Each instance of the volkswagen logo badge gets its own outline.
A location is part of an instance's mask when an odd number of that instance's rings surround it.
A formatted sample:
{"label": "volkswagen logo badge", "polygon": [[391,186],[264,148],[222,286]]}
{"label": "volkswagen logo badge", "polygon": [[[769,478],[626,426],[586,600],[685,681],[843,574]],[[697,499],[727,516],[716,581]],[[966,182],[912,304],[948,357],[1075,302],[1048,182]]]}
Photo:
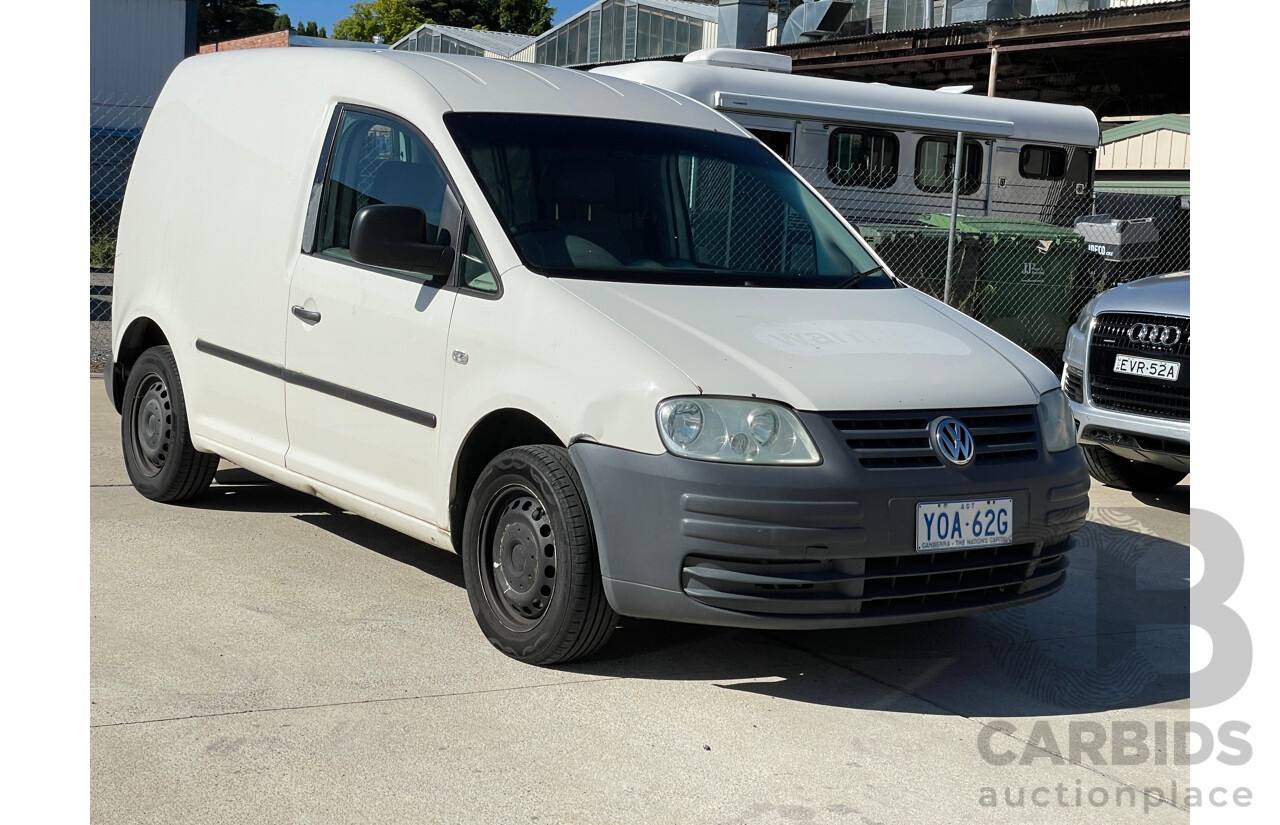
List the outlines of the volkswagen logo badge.
{"label": "volkswagen logo badge", "polygon": [[1145,323],[1136,323],[1127,329],[1128,338],[1135,343],[1167,347],[1171,347],[1179,343],[1182,335],[1182,330],[1176,326]]}
{"label": "volkswagen logo badge", "polygon": [[960,421],[951,417],[943,417],[934,421],[930,427],[930,442],[937,455],[946,462],[958,467],[966,467],[973,463],[976,453],[974,439],[966,426]]}

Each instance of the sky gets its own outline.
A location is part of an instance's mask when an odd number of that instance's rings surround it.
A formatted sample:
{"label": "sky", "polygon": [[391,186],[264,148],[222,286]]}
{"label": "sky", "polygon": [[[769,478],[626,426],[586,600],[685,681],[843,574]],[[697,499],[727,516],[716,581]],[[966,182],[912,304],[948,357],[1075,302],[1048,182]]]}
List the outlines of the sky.
{"label": "sky", "polygon": [[[349,15],[352,3],[356,0],[274,0],[281,13],[288,14],[295,27],[300,22],[315,20],[318,26],[324,27],[328,33],[332,34],[334,22]],[[585,7],[592,4],[596,0],[549,0],[549,4],[557,10],[552,23],[558,25]]]}

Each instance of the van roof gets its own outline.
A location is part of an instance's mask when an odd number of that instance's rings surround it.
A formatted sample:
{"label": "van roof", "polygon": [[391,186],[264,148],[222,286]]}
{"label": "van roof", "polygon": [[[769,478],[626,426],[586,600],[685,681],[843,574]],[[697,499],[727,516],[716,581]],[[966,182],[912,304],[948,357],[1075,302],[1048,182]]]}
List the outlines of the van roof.
{"label": "van roof", "polygon": [[683,62],[655,61],[601,67],[591,70],[592,74],[628,79],[689,96],[723,112],[768,115],[934,131],[963,131],[978,136],[992,136],[1096,148],[1100,137],[1096,115],[1086,107],[946,92],[742,68],[699,61],[695,52]]}
{"label": "van roof", "polygon": [[360,51],[316,49],[261,49],[217,53],[189,58],[183,67],[184,73],[216,73],[234,77],[257,76],[278,89],[310,89],[316,76],[343,76],[345,91],[330,93],[350,96],[354,89],[367,90],[365,103],[375,104],[390,87],[405,87],[415,74],[440,95],[433,105],[444,111],[514,112],[582,116],[665,123],[739,134],[743,130],[708,108],[677,94],[622,79],[589,74],[584,71],[481,57],[382,50]]}

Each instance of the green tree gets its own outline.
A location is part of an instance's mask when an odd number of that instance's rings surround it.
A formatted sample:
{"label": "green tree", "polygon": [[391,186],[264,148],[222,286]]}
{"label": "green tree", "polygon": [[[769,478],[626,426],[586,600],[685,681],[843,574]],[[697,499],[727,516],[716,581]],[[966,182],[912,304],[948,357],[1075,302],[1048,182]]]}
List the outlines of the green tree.
{"label": "green tree", "polygon": [[292,24],[288,14],[280,14],[275,19],[273,27],[273,31],[286,31],[292,29]]}
{"label": "green tree", "polygon": [[327,35],[323,26],[318,28],[315,20],[304,22],[300,21],[294,30],[298,35],[325,38]]}
{"label": "green tree", "polygon": [[522,34],[537,35],[542,34],[551,27],[551,21],[557,9],[548,6],[546,0],[498,0],[499,18],[499,30]]}
{"label": "green tree", "polygon": [[197,40],[200,45],[272,32],[279,10],[275,3],[263,3],[258,0],[200,0],[197,17]]}
{"label": "green tree", "polygon": [[357,2],[351,5],[352,14],[334,23],[334,39],[371,42],[376,35],[381,35],[387,44],[393,43],[420,25],[428,21],[419,9],[410,4],[408,0],[372,0],[368,2]]}
{"label": "green tree", "polygon": [[498,18],[498,0],[410,0],[429,21],[443,25],[491,30],[501,30]]}
{"label": "green tree", "polygon": [[452,26],[537,35],[549,29],[556,9],[548,5],[546,0],[410,0],[423,14],[429,22]]}

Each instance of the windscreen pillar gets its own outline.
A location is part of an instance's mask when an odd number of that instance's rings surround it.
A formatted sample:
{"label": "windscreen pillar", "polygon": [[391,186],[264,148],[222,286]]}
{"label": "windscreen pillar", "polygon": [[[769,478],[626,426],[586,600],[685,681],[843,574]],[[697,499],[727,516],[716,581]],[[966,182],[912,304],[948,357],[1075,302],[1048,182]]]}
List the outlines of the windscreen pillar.
{"label": "windscreen pillar", "polygon": [[717,36],[717,48],[761,48],[765,46],[769,7],[768,0],[721,0],[718,6],[719,18]]}

